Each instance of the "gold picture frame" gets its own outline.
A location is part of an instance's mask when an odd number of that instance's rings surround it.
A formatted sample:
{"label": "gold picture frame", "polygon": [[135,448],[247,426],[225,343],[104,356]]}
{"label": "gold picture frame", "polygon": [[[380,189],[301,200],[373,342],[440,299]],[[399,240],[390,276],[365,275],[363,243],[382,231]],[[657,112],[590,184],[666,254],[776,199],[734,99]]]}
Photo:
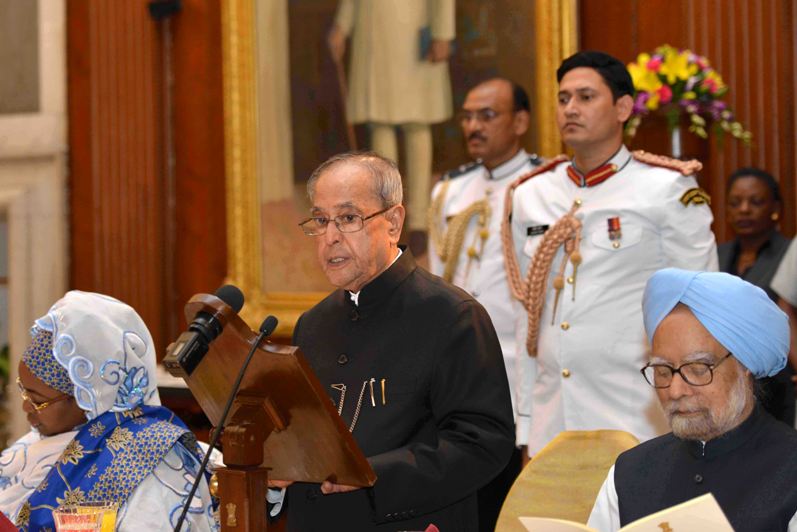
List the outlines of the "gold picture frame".
{"label": "gold picture frame", "polygon": [[[327,295],[321,292],[265,292],[263,282],[263,253],[257,244],[262,242],[260,197],[258,187],[257,93],[256,70],[257,66],[255,12],[255,0],[222,0],[221,25],[223,64],[224,120],[227,225],[228,281],[238,286],[246,295],[248,301],[241,314],[250,326],[256,327],[265,316],[273,314],[281,320],[275,335],[289,337],[300,315]],[[553,117],[556,88],[555,78],[551,74],[562,59],[575,51],[577,45],[576,0],[552,0],[548,2],[537,2],[535,9],[535,29],[538,57],[537,68],[541,79],[551,79],[550,83],[537,85],[534,96],[541,118],[536,125],[541,153],[557,154],[561,146]]]}

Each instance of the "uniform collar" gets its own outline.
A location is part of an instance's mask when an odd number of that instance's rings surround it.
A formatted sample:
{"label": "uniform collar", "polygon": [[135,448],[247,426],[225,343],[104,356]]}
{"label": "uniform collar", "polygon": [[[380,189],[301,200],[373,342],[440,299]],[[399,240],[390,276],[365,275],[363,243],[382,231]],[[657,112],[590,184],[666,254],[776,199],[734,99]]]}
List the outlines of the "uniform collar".
{"label": "uniform collar", "polygon": [[584,175],[576,168],[573,162],[567,167],[567,176],[579,187],[591,187],[599,184],[605,181],[617,173],[623,170],[631,158],[631,154],[625,146],[621,145],[617,152],[607,161],[603,164]]}
{"label": "uniform collar", "polygon": [[529,160],[529,155],[522,147],[514,156],[505,162],[491,170],[490,170],[485,167],[488,179],[495,180],[500,180],[512,176],[526,164]]}

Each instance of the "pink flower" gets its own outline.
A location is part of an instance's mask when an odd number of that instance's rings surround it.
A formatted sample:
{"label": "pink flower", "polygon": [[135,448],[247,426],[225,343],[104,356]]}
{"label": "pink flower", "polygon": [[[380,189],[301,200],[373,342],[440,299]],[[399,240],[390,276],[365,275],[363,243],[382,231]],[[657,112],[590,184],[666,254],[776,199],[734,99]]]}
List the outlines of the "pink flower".
{"label": "pink flower", "polygon": [[665,105],[671,101],[672,97],[672,89],[667,85],[662,85],[657,91],[661,105]]}
{"label": "pink flower", "polygon": [[662,62],[662,58],[659,56],[653,56],[647,63],[646,67],[650,70],[657,73],[660,69]]}
{"label": "pink flower", "polygon": [[708,92],[712,94],[716,93],[719,88],[718,84],[717,84],[716,80],[715,80],[711,78],[705,78],[702,85],[707,88]]}

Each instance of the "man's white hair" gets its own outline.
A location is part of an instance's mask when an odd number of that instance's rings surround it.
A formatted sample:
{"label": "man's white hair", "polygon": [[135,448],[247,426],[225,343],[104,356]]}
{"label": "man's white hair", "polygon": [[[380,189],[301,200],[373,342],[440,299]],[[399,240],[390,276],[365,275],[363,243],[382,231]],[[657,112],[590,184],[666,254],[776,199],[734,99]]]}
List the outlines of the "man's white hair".
{"label": "man's white hair", "polygon": [[338,154],[329,158],[314,170],[307,182],[307,193],[312,203],[314,196],[316,183],[323,173],[340,164],[348,163],[355,164],[367,170],[373,178],[374,194],[380,200],[383,208],[388,208],[402,203],[403,197],[403,192],[401,176],[395,162],[372,151],[357,151]]}

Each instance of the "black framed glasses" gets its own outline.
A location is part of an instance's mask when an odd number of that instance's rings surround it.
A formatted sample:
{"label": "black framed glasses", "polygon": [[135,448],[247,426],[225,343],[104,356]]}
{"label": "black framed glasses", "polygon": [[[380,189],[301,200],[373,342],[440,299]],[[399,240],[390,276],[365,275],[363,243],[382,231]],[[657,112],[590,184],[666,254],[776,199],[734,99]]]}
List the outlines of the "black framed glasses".
{"label": "black framed glasses", "polygon": [[729,351],[728,354],[721,358],[716,363],[710,364],[702,362],[688,362],[676,368],[666,364],[648,364],[640,370],[646,381],[655,388],[662,389],[670,387],[675,374],[678,373],[685,382],[693,386],[705,386],[709,384],[713,381],[714,370],[723,362],[733,354]]}
{"label": "black framed glasses", "polygon": [[23,401],[27,402],[34,408],[36,412],[40,412],[55,403],[71,398],[72,396],[68,394],[62,394],[52,399],[42,402],[36,402],[30,397],[28,391],[23,385],[19,377],[17,377],[16,382]]}
{"label": "black framed glasses", "polygon": [[329,223],[333,222],[338,230],[342,233],[352,233],[362,230],[366,221],[386,212],[395,206],[391,206],[369,215],[363,216],[356,214],[345,214],[337,216],[331,219],[323,216],[317,216],[309,218],[298,224],[306,236],[318,236],[323,235],[326,231]]}

